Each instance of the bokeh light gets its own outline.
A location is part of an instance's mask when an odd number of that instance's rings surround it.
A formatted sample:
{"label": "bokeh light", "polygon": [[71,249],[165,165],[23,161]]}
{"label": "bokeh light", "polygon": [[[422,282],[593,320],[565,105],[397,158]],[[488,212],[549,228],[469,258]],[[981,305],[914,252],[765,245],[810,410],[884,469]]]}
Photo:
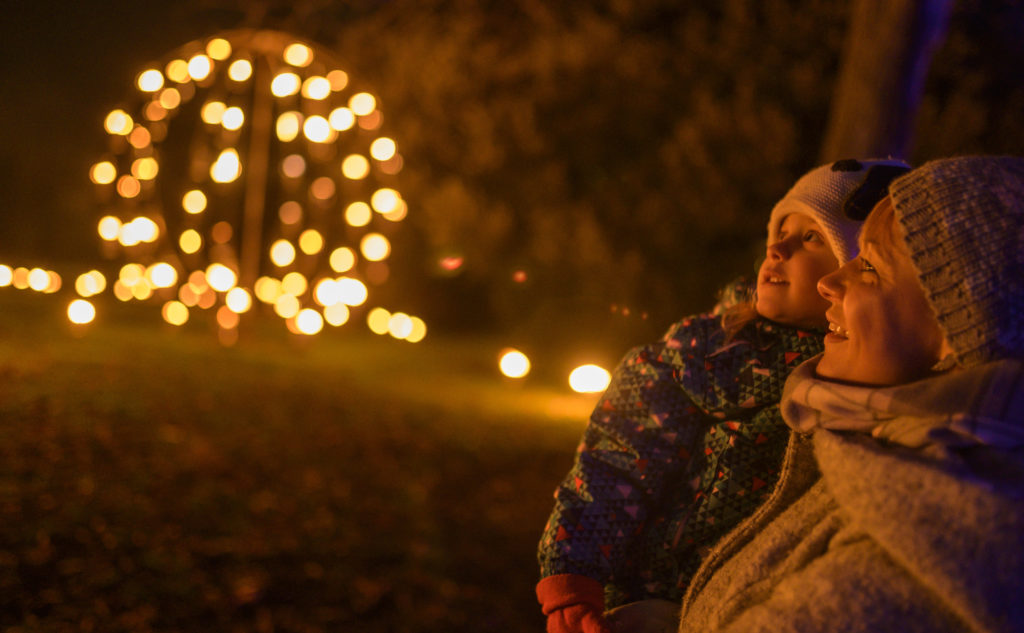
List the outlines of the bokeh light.
{"label": "bokeh light", "polygon": [[79,324],[86,324],[92,322],[96,316],[96,311],[94,305],[90,302],[84,299],[75,299],[68,304],[67,313],[68,318],[72,323]]}
{"label": "bokeh light", "polygon": [[602,392],[610,385],[611,375],[607,370],[599,366],[592,364],[586,364],[573,369],[569,376],[569,384],[572,389],[579,393],[597,393]]}
{"label": "bokeh light", "polygon": [[499,359],[499,368],[502,374],[510,378],[523,378],[531,371],[531,364],[529,358],[522,352],[516,349],[508,348],[501,352]]}

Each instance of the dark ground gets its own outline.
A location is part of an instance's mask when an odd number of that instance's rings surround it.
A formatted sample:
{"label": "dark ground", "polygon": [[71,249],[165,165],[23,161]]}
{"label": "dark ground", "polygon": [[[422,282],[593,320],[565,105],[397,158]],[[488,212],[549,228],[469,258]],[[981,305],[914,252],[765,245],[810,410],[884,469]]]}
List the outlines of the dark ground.
{"label": "dark ground", "polygon": [[107,313],[82,336],[71,332],[58,301],[7,289],[0,295],[0,631],[542,631],[544,625],[533,595],[536,572],[533,549],[550,507],[553,487],[566,471],[593,397],[572,396],[560,386],[503,383],[493,365],[495,341],[428,340],[417,346],[358,333],[298,342],[280,328],[224,349],[202,327],[176,331],[160,325],[155,308],[120,318]]}

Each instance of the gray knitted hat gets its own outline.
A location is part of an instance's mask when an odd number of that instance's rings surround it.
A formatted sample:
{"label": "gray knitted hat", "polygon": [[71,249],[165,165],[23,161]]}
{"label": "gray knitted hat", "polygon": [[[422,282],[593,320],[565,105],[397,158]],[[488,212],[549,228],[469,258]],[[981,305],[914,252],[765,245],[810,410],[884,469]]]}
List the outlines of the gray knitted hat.
{"label": "gray knitted hat", "polygon": [[890,191],[896,216],[904,231],[906,241],[927,297],[961,365],[970,366],[1001,358],[1024,358],[1024,158],[972,156],[930,162],[893,182]]}
{"label": "gray knitted hat", "polygon": [[793,213],[801,213],[812,217],[824,230],[833,252],[841,263],[848,261],[858,253],[857,238],[861,223],[876,203],[886,195],[886,188],[892,179],[907,172],[911,167],[901,160],[859,160],[847,159],[817,167],[800,178],[772,210],[768,225],[768,244],[774,243],[784,218]]}

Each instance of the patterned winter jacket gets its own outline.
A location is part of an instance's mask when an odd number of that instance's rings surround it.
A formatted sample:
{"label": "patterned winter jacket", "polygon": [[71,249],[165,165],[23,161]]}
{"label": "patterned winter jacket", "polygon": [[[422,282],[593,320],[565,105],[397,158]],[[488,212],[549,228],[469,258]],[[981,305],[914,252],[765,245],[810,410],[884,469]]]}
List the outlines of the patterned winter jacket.
{"label": "patterned winter jacket", "polygon": [[727,343],[720,317],[709,312],[675,323],[660,342],[631,350],[614,372],[612,383],[597,404],[579,446],[574,466],[555,492],[556,503],[540,541],[538,555],[542,578],[559,574],[580,574],[605,584],[605,609],[648,597],[680,601],[692,576],[713,544],[766,499],[777,479],[789,432],[777,409],[784,381],[793,368],[822,350],[822,333],[795,329],[759,318],[747,324]]}

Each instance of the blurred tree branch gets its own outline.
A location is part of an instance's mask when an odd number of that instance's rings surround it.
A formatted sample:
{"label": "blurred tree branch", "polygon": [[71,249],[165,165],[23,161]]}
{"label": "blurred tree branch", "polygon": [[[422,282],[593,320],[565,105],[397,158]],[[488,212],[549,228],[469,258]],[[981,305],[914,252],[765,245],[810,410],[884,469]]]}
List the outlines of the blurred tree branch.
{"label": "blurred tree branch", "polygon": [[893,156],[906,158],[911,148],[915,117],[924,91],[925,79],[934,53],[945,37],[953,0],[853,0],[851,18],[821,154],[821,163],[846,157],[872,157]]}

